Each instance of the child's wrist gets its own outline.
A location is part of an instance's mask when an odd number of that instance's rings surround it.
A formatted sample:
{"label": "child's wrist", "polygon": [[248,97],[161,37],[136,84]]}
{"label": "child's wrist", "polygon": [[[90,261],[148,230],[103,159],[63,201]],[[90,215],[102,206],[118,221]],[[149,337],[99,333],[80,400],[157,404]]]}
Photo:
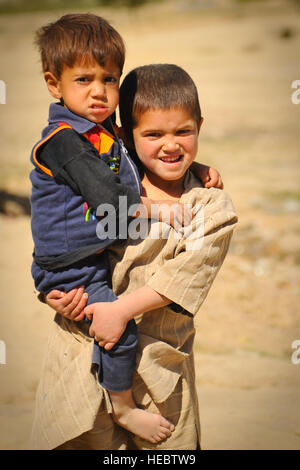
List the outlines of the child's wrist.
{"label": "child's wrist", "polygon": [[132,319],[134,315],[133,314],[131,306],[127,304],[126,300],[126,296],[122,298],[118,298],[115,302],[114,300],[113,305],[116,311],[116,313],[121,319],[127,323],[128,321]]}

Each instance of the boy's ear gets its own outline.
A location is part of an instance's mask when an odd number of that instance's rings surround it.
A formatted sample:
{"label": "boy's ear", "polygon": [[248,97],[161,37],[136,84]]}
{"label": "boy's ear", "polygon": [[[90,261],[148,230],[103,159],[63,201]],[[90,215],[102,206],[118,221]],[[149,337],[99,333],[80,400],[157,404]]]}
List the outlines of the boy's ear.
{"label": "boy's ear", "polygon": [[56,99],[61,99],[62,95],[60,89],[60,82],[53,73],[49,72],[45,72],[44,74],[44,78],[46,82],[47,87],[51,95]]}
{"label": "boy's ear", "polygon": [[203,123],[204,119],[205,118],[201,117],[199,128],[199,132],[200,132],[201,127]]}

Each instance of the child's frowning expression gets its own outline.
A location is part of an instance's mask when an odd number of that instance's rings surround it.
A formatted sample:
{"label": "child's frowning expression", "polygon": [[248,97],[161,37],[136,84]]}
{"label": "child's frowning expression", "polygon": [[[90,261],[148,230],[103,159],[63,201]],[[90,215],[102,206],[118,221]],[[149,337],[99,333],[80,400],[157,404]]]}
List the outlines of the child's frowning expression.
{"label": "child's frowning expression", "polygon": [[145,112],[140,116],[138,124],[133,130],[133,136],[136,151],[141,161],[145,167],[146,173],[150,172],[165,181],[177,181],[182,180],[187,170],[191,165],[197,154],[199,129],[196,122],[185,109],[175,107],[168,109],[151,109]]}
{"label": "child's frowning expression", "polygon": [[72,67],[65,66],[59,79],[49,72],[45,72],[45,78],[50,92],[54,98],[63,100],[64,105],[72,112],[93,122],[100,123],[109,117],[115,110],[118,104],[119,98],[119,91],[120,71],[118,66],[108,61],[103,67],[94,60],[88,64],[77,63]]}

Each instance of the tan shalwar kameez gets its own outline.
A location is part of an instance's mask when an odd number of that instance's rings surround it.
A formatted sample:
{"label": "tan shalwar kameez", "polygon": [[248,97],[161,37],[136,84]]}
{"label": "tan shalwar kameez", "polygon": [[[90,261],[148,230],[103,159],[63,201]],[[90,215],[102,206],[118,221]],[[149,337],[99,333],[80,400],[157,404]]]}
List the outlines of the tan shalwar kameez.
{"label": "tan shalwar kameez", "polygon": [[149,222],[149,235],[146,239],[128,240],[125,245],[112,246],[110,250],[113,272],[113,289],[118,296],[128,293],[146,284],[183,308],[183,313],[176,313],[167,307],[149,312],[136,318],[139,329],[139,343],[133,391],[136,403],[153,412],[159,412],[176,425],[171,437],[155,445],[133,436],[115,424],[111,417],[111,406],[108,394],[98,383],[91,363],[93,339],[88,336],[88,325],[84,322],[72,322],[57,314],[51,330],[41,378],[37,393],[35,416],[32,435],[32,449],[51,449],[61,446],[65,449],[97,449],[101,450],[126,449],[130,440],[129,448],[175,450],[200,448],[200,428],[193,354],[193,342],[195,333],[194,316],[199,310],[226,255],[237,217],[230,198],[225,192],[217,189],[205,189],[189,171],[185,177],[184,192],[180,199],[182,203],[191,204],[196,215],[193,221],[194,231],[182,229],[180,235],[166,223]]}

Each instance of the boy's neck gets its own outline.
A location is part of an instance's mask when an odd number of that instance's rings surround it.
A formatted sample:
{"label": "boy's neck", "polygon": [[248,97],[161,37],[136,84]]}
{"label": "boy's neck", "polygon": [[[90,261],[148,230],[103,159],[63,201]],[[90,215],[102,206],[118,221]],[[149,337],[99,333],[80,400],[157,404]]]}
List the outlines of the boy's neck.
{"label": "boy's neck", "polygon": [[142,183],[144,195],[151,198],[156,200],[163,199],[178,200],[181,196],[183,192],[184,188],[183,184],[184,178],[183,176],[180,180],[172,181],[167,181],[162,179],[156,175],[146,170],[143,178]]}

